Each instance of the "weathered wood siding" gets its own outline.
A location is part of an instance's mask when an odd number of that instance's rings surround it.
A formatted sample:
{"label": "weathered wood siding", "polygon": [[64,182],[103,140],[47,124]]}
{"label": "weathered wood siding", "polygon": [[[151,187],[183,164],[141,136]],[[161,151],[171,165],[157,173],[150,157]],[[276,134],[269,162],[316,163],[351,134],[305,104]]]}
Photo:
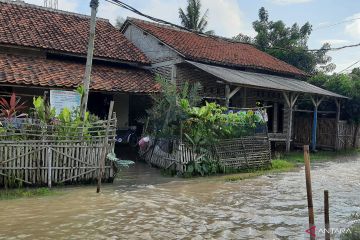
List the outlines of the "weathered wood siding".
{"label": "weathered wood siding", "polygon": [[[332,118],[318,118],[317,139],[317,147],[321,149],[335,149],[336,141],[340,142],[339,143],[339,150],[352,148],[353,143],[353,139],[355,131],[355,124],[350,124],[345,121],[340,121],[338,125],[336,123],[336,119]],[[294,141],[295,145],[299,146],[306,145],[310,145],[312,136],[313,118],[311,117],[297,117],[295,121],[294,128]],[[336,128],[339,127],[339,139],[336,139]],[[359,140],[360,136],[357,136]],[[360,144],[360,141],[357,142]]]}
{"label": "weathered wood siding", "polygon": [[[148,57],[153,64],[171,61],[174,60],[180,60],[182,59],[174,50],[163,44],[157,39],[151,35],[145,32],[139,28],[133,25],[129,25],[124,33],[125,37],[128,39]],[[167,79],[171,79],[171,71],[174,64],[168,64],[170,65],[158,67],[151,70],[156,73],[159,74],[167,78]]]}

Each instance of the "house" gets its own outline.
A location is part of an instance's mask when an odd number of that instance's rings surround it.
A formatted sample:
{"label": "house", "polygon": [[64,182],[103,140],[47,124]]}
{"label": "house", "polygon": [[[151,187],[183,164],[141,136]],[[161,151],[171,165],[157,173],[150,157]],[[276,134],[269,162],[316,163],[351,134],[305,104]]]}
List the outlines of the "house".
{"label": "house", "polygon": [[[72,90],[82,84],[85,71],[85,67],[89,34],[90,16],[36,6],[22,2],[6,2],[0,1],[0,95],[7,96],[10,92],[15,92],[31,103],[33,96],[48,95],[49,90],[56,89],[67,89]],[[145,96],[160,90],[154,79],[154,75],[143,68],[151,65],[146,55],[139,50],[136,46],[124,37],[108,20],[97,18],[94,58],[91,79],[89,102],[89,110],[100,115],[106,114],[108,110],[106,106],[111,98],[115,101],[115,109],[118,119],[118,128],[127,128],[136,117],[144,112],[147,100]]]}
{"label": "house", "polygon": [[[124,35],[150,59],[152,71],[164,76],[178,85],[183,84],[186,80],[191,82],[198,81],[203,85],[203,97],[208,100],[217,101],[231,108],[247,109],[256,107],[258,102],[267,107],[269,137],[272,142],[284,142],[288,152],[294,138],[293,131],[294,114],[297,102],[309,100],[313,105],[314,122],[312,132],[312,143],[314,151],[316,147],[317,122],[318,108],[323,101],[330,101],[337,106],[336,120],[338,124],[340,116],[340,100],[343,96],[325,90],[312,85],[304,81],[308,77],[306,73],[257,49],[249,44],[237,42],[224,38],[191,32],[171,26],[150,22],[132,18],[128,18],[121,30]],[[335,134],[338,140],[338,126]]]}

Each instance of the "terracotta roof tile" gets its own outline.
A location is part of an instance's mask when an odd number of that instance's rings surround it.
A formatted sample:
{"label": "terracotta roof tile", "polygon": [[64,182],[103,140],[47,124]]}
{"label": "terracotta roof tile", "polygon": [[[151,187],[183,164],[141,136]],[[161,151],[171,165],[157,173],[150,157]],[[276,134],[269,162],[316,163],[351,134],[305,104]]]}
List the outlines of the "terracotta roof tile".
{"label": "terracotta roof tile", "polygon": [[[50,60],[45,58],[28,56],[24,56],[0,53],[0,84],[17,85],[26,85],[46,87],[62,87],[75,88],[82,83],[84,74],[85,64],[69,61]],[[92,90],[103,91],[129,92],[136,93],[151,93],[159,91],[159,87],[154,80],[154,76],[150,72],[143,70],[129,68],[113,67],[94,64],[92,72],[92,78],[90,87]]]}
{"label": "terracotta roof tile", "polygon": [[[87,50],[90,18],[88,16],[61,11],[51,10],[23,3],[19,4],[0,2],[0,44],[6,44],[44,49],[86,56]],[[98,19],[97,21],[94,56],[103,58],[148,64],[149,62],[145,55],[139,50],[129,41],[108,21],[104,19]]]}
{"label": "terracotta roof tile", "polygon": [[273,57],[268,54],[257,49],[249,44],[231,41],[223,38],[211,36],[201,35],[189,31],[185,31],[177,28],[141,20],[132,18],[128,18],[128,21],[154,36],[164,43],[177,51],[186,58],[195,61],[206,62],[233,67],[243,67],[253,69],[264,70],[279,73],[302,76],[306,76],[307,74],[301,70],[276,58]]}

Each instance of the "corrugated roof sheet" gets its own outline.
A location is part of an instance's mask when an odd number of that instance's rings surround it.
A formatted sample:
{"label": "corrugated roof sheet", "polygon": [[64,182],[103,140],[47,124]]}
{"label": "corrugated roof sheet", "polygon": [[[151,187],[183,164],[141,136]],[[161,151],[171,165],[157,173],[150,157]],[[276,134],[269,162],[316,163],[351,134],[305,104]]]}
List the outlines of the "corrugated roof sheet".
{"label": "corrugated roof sheet", "polygon": [[328,91],[303,81],[295,79],[259,73],[249,72],[233,69],[217,66],[190,61],[186,61],[196,67],[217,77],[227,82],[232,84],[248,86],[256,88],[263,88],[283,91],[304,93],[315,94],[326,96],[342,98],[347,98],[347,97]]}

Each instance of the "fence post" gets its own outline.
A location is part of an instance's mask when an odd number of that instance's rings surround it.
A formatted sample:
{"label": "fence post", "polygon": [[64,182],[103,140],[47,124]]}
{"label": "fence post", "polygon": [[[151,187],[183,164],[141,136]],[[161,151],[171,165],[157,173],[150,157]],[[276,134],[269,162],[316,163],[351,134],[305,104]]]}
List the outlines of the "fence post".
{"label": "fence post", "polygon": [[329,195],[328,190],[325,190],[324,193],[324,211],[325,229],[325,240],[330,240],[330,226],[329,209]]}
{"label": "fence post", "polygon": [[103,150],[102,154],[99,160],[98,182],[97,185],[97,193],[100,193],[102,177],[103,175],[103,169],[105,165],[105,161],[107,153],[108,146],[108,142],[110,125],[112,117],[114,104],[114,101],[111,101],[110,104],[108,115],[108,119],[106,129],[106,133],[105,133]]}
{"label": "fence post", "polygon": [[51,188],[52,186],[52,151],[50,147],[48,147],[47,150],[47,154],[48,170],[48,187]]}
{"label": "fence post", "polygon": [[[304,147],[304,155],[305,169],[306,179],[307,197],[308,205],[309,225],[309,230],[313,229],[315,225],[314,218],[313,202],[312,197],[311,175],[310,172],[310,164],[309,147],[310,146],[306,145]],[[310,234],[310,238],[311,240],[315,240],[315,238],[313,234]]]}

